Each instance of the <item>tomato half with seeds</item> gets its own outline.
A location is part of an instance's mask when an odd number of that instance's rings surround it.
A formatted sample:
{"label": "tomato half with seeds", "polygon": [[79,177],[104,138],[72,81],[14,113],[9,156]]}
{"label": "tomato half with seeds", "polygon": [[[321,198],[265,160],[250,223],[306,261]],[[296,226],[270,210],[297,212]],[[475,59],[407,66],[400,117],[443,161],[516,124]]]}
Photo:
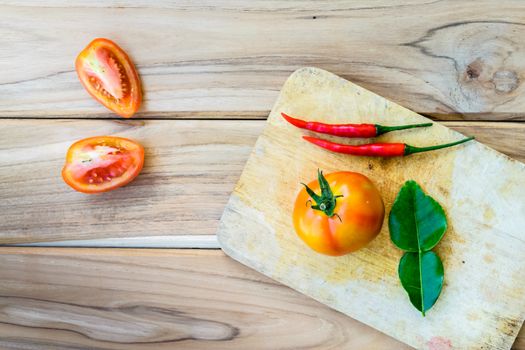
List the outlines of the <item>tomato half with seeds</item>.
{"label": "tomato half with seeds", "polygon": [[116,44],[109,39],[97,38],[90,43],[78,56],[76,60],[76,69],[79,79],[86,90],[99,102],[122,117],[129,118],[139,109],[142,98],[142,93],[140,81],[134,65],[126,53]]}
{"label": "tomato half with seeds", "polygon": [[293,223],[297,234],[309,247],[320,253],[333,256],[338,256],[347,254],[362,248],[377,236],[381,229],[385,213],[383,200],[378,190],[368,177],[354,172],[338,172],[325,175],[319,170],[317,181],[312,181],[299,192],[295,202],[293,214]]}
{"label": "tomato half with seeds", "polygon": [[138,143],[132,140],[124,138],[111,136],[99,136],[84,139],[76,142],[69,148],[66,157],[66,162],[62,172],[62,176],[65,182],[74,189],[80,192],[87,193],[99,193],[109,191],[127,184],[133,180],[139,174],[142,169],[144,161],[144,148]]}

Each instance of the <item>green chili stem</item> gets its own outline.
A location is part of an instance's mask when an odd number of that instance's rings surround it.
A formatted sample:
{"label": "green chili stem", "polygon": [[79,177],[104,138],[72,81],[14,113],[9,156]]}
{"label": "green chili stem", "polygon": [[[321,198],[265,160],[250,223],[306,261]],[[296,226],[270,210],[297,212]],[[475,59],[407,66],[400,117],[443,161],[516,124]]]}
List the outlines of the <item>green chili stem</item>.
{"label": "green chili stem", "polygon": [[388,132],[394,131],[421,127],[428,127],[434,125],[431,123],[425,123],[421,124],[402,125],[398,126],[391,126],[375,125],[376,131],[376,135],[378,136]]}
{"label": "green chili stem", "polygon": [[470,137],[462,140],[450,143],[440,145],[425,147],[418,147],[407,145],[405,147],[404,155],[408,155],[416,153],[425,152],[439,149],[451,147],[474,139],[474,137]]}

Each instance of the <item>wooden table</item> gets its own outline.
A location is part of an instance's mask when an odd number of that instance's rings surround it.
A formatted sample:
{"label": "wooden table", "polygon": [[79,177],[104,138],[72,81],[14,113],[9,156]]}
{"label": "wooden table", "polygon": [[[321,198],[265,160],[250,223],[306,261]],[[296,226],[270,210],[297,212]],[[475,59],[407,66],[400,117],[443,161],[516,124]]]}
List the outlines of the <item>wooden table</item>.
{"label": "wooden table", "polygon": [[[525,161],[525,4],[520,1],[335,1],[331,2],[283,1],[103,1],[3,1],[0,7],[0,243],[23,245],[0,247],[0,348],[182,349],[287,349],[310,348],[396,349],[407,348],[395,340],[272,281],[231,260],[219,250],[214,234],[223,208],[283,82],[292,71],[303,66],[315,66],[332,71],[379,94],[467,134],[516,159]],[[146,165],[141,175],[126,188],[95,197],[72,192],[61,180],[60,171],[67,148],[75,139],[104,134],[130,136],[146,146]],[[139,69],[145,93],[144,107],[132,121],[118,118],[92,100],[77,81],[73,63],[77,53],[94,37],[110,37],[128,51]],[[525,350],[525,333],[523,329],[513,348]]]}

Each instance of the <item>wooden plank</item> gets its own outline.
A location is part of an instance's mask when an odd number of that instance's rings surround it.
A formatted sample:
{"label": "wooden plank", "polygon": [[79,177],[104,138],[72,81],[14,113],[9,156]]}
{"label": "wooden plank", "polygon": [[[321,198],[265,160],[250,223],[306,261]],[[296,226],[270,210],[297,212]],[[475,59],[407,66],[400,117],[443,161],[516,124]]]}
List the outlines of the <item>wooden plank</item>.
{"label": "wooden plank", "polygon": [[[17,243],[41,241],[144,236],[214,234],[218,220],[228,197],[261,128],[261,123],[247,122],[240,124],[230,121],[129,121],[63,120],[43,121],[3,120],[0,124],[0,206],[1,217],[0,228],[0,243]],[[68,147],[74,140],[90,136],[107,134],[125,136],[140,141],[146,149],[145,166],[140,176],[126,188],[99,195],[87,195],[76,192],[63,183],[60,173]]]}
{"label": "wooden plank", "polygon": [[487,145],[515,159],[525,163],[525,129],[523,124],[515,123],[491,123],[479,122],[475,123],[463,122],[452,122],[443,124],[466,135],[470,135],[475,136],[478,141]]}
{"label": "wooden plank", "polygon": [[[77,347],[96,349],[201,349],[207,347],[215,349],[304,349],[308,348],[405,349],[404,345],[356,321],[330,309],[227,258],[220,251],[178,250],[0,248],[1,277],[0,292],[0,347],[7,348],[71,349]],[[525,350],[525,330],[522,329],[512,349]]]}
{"label": "wooden plank", "polygon": [[95,36],[111,37],[128,51],[138,66],[144,85],[145,103],[140,116],[164,118],[194,117],[203,114],[219,116],[230,110],[232,116],[265,118],[285,78],[298,67],[313,65],[332,71],[411,109],[443,119],[524,120],[525,89],[522,78],[525,73],[525,22],[523,16],[524,4],[519,0],[485,1],[418,1],[414,0],[342,1],[329,2],[260,0],[243,2],[233,0],[209,1],[119,1],[111,4],[106,1],[3,1],[0,10],[2,14],[0,62],[0,117],[114,117],[91,99],[78,83],[73,66],[76,55]]}
{"label": "wooden plank", "polygon": [[[101,120],[97,121],[65,120],[0,120],[0,211],[4,220],[0,220],[0,243],[20,243],[63,240],[149,236],[214,234],[221,214],[256,139],[266,123],[262,121],[143,121]],[[89,196],[74,192],[61,181],[60,172],[68,146],[78,139],[103,134],[121,135],[139,140],[146,148],[146,164],[142,174],[131,184],[125,188],[97,196]],[[481,141],[521,161],[525,161],[525,125],[520,123],[497,123],[447,122],[446,125],[476,137]]]}
{"label": "wooden plank", "polygon": [[220,251],[179,250],[86,249],[41,248],[0,248],[0,347],[12,349],[141,349],[312,349],[354,348],[359,349],[409,349],[393,339],[326,307],[231,260]]}
{"label": "wooden plank", "polygon": [[[281,117],[280,112],[285,111],[293,115],[326,116],[320,120],[327,123],[356,123],[369,122],[384,125],[398,125],[424,123],[430,120],[326,71],[309,68],[296,71],[286,82],[225,209],[217,234],[222,248],[228,255],[266,275],[358,320],[419,349],[434,350],[437,343],[449,344],[448,348],[471,350],[484,349],[510,350],[525,318],[525,284],[522,276],[525,270],[525,165],[474,141],[454,148],[410,156],[387,159],[334,154],[300,139],[305,132],[292,126]],[[435,306],[423,317],[411,304],[399,281],[398,268],[403,252],[391,243],[386,217],[378,237],[360,251],[337,258],[324,256],[309,249],[295,234],[292,220],[293,202],[302,181],[307,182],[314,178],[319,168],[328,173],[343,170],[357,171],[369,177],[379,189],[388,214],[400,189],[407,180],[415,180],[444,207],[447,215],[448,228],[443,240],[433,249],[442,259],[446,275],[443,291]],[[390,133],[380,137],[383,142],[403,141],[410,145],[435,145],[461,140],[464,136],[436,122],[431,128],[420,128],[401,133]],[[340,236],[349,225],[342,214],[342,223],[336,218],[327,222],[316,221],[317,227],[330,227],[333,236]],[[343,186],[337,194],[347,197],[360,198]],[[356,205],[355,217],[360,219],[372,215],[368,210],[360,211]],[[335,212],[351,204],[336,205]],[[334,238],[333,245],[338,246],[343,242]]]}

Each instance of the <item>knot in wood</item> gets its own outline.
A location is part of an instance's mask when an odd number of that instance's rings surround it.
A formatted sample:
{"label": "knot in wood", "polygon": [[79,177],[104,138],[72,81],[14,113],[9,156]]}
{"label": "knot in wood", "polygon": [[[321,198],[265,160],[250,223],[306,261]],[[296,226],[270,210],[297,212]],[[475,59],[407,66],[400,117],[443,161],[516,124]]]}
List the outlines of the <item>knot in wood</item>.
{"label": "knot in wood", "polygon": [[516,89],[519,84],[519,79],[516,73],[517,72],[505,70],[501,70],[495,72],[493,76],[492,81],[494,83],[494,87],[497,92],[504,93],[509,93]]}
{"label": "knot in wood", "polygon": [[466,69],[466,75],[469,80],[476,79],[481,75],[482,69],[482,65],[481,61],[478,59],[468,65]]}

